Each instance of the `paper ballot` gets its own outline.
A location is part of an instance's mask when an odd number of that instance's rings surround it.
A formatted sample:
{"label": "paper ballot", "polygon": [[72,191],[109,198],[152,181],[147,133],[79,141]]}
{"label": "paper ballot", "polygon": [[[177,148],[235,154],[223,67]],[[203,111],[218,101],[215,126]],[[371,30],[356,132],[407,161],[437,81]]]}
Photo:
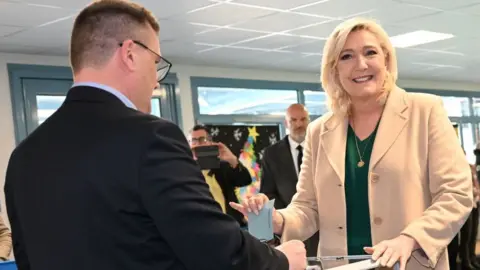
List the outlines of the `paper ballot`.
{"label": "paper ballot", "polygon": [[259,212],[257,216],[254,212],[248,213],[248,229],[249,233],[258,239],[262,241],[268,241],[274,238],[273,229],[273,225],[272,214],[274,206],[274,199],[267,202]]}

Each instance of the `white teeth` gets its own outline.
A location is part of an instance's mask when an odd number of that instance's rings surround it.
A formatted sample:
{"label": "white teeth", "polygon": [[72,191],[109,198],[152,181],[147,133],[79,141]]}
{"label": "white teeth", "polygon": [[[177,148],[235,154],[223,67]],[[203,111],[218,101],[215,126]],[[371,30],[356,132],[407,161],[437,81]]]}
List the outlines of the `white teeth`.
{"label": "white teeth", "polygon": [[359,82],[357,83],[364,82],[365,82],[372,79],[374,77],[372,76],[366,76],[364,77],[357,78],[352,80],[355,82]]}

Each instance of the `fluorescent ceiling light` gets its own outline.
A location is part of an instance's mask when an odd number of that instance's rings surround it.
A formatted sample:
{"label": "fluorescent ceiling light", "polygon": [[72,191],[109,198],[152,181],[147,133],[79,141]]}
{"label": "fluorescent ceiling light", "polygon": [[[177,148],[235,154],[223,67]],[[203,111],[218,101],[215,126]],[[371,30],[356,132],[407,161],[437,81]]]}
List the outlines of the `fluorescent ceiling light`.
{"label": "fluorescent ceiling light", "polygon": [[440,33],[422,30],[416,31],[391,37],[390,39],[394,47],[403,48],[411,47],[423,44],[431,43],[437,41],[449,39],[455,36],[451,34]]}

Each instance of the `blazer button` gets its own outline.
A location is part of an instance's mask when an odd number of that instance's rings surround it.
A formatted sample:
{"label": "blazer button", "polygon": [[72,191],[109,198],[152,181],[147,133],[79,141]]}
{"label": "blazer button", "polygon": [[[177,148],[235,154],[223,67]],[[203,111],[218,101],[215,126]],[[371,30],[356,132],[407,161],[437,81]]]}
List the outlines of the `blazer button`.
{"label": "blazer button", "polygon": [[383,222],[382,218],[379,217],[375,217],[374,220],[374,224],[379,225],[381,225]]}
{"label": "blazer button", "polygon": [[375,183],[379,181],[379,175],[377,174],[372,173],[371,180],[374,184]]}

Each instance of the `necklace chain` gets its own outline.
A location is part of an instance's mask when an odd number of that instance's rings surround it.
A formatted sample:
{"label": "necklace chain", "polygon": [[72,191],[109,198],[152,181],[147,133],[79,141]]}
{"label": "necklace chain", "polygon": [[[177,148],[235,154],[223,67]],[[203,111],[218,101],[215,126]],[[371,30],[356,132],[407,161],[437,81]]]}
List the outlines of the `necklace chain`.
{"label": "necklace chain", "polygon": [[353,131],[357,152],[359,156],[359,161],[357,164],[358,167],[362,167],[366,164],[365,163],[363,160],[364,155],[369,143],[370,143],[371,138],[373,137],[372,134],[369,136],[366,143],[362,153],[361,153],[358,145],[357,136],[355,133],[355,125],[353,117],[352,119]]}

